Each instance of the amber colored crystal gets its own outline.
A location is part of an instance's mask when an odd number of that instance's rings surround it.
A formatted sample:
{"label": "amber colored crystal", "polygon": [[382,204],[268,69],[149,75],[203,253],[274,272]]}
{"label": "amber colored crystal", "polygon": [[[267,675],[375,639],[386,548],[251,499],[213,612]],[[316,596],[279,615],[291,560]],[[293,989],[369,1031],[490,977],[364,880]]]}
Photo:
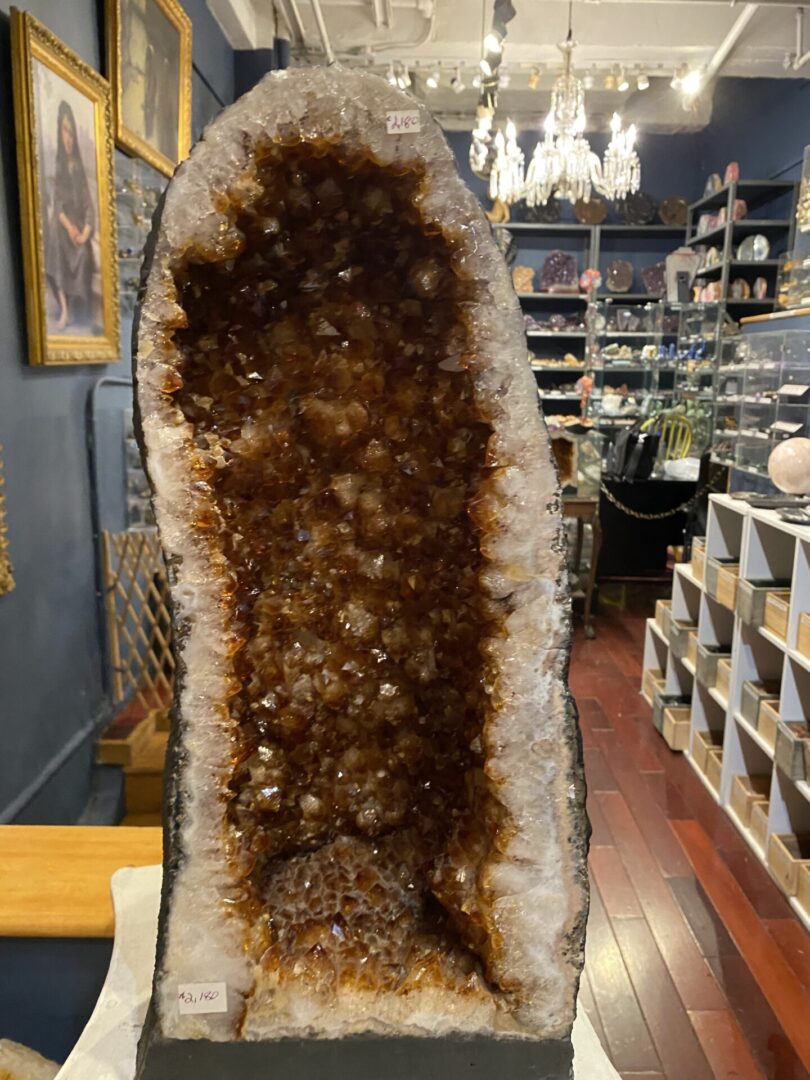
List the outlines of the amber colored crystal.
{"label": "amber colored crystal", "polygon": [[480,642],[492,629],[479,584],[482,556],[469,502],[480,488],[491,427],[478,410],[464,359],[474,350],[464,312],[465,282],[451,270],[452,250],[435,225],[424,227],[418,208],[422,172],[342,154],[323,141],[267,145],[258,162],[259,197],[231,212],[244,241],[213,262],[187,258],[175,275],[188,327],[175,331],[182,358],[175,402],[193,428],[199,468],[211,487],[211,512],[196,523],[223,552],[236,585],[230,595],[234,695],[229,701],[234,741],[227,813],[248,892],[233,902],[251,917],[254,960],[288,978],[326,989],[340,983],[368,989],[395,989],[437,980],[463,988],[486,971],[486,933],[478,911],[474,868],[498,822],[483,774],[481,740],[488,704]]}

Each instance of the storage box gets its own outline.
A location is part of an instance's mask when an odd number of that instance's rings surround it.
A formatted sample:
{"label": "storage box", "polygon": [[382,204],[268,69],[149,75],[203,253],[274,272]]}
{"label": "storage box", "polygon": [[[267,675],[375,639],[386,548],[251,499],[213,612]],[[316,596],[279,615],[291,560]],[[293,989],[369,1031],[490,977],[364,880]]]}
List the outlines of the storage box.
{"label": "storage box", "polygon": [[763,701],[760,705],[758,716],[757,729],[759,735],[772,751],[775,747],[777,730],[780,718],[778,702],[768,701]]}
{"label": "storage box", "polygon": [[752,801],[750,816],[750,831],[752,836],[761,848],[765,848],[767,839],[769,810],[769,801],[766,799]]}
{"label": "storage box", "polygon": [[697,768],[702,772],[706,772],[708,756],[710,749],[721,748],[723,740],[723,733],[710,730],[696,730],[693,737],[691,749],[692,759]]}
{"label": "storage box", "polygon": [[691,722],[691,706],[671,706],[664,709],[662,732],[663,737],[670,749],[677,751],[683,751],[688,747]]}
{"label": "storage box", "polygon": [[716,646],[697,643],[696,677],[704,686],[711,687],[716,685],[718,662],[722,659],[728,660],[730,665],[730,651],[724,646]]}
{"label": "storage box", "polygon": [[671,615],[672,599],[660,599],[656,601],[655,612],[655,622],[668,642],[670,634]]}
{"label": "storage box", "polygon": [[669,643],[671,655],[677,659],[683,659],[687,657],[689,637],[691,633],[697,633],[697,627],[689,621],[672,618],[670,625]]}
{"label": "storage box", "polygon": [[767,859],[770,871],[787,896],[795,896],[798,890],[800,868],[802,864],[810,865],[810,833],[797,834],[787,833],[785,834],[772,834],[768,840]]}
{"label": "storage box", "polygon": [[778,702],[780,691],[779,683],[774,680],[764,680],[760,681],[745,681],[742,687],[740,713],[753,727],[757,727],[760,702],[768,700]]}
{"label": "storage box", "polygon": [[800,863],[798,871],[798,878],[797,899],[805,914],[810,915],[810,864],[806,863]]}
{"label": "storage box", "polygon": [[683,707],[690,708],[691,704],[691,698],[680,694],[666,693],[660,690],[654,693],[653,700],[652,715],[653,725],[659,733],[663,733],[664,713],[665,709],[669,707]]}
{"label": "storage box", "polygon": [[797,642],[797,651],[810,660],[810,613],[806,612],[802,612],[799,616]]}
{"label": "storage box", "polygon": [[716,690],[728,701],[730,691],[731,657],[718,659],[715,686]]}
{"label": "storage box", "polygon": [[721,777],[723,752],[721,747],[713,747],[708,750],[705,773],[707,779],[710,785],[715,791],[719,793]]}
{"label": "storage box", "polygon": [[730,796],[730,805],[742,824],[746,827],[750,825],[751,811],[754,803],[768,798],[771,781],[770,775],[760,775],[750,776],[743,774],[733,777]]}
{"label": "storage box", "polygon": [[718,572],[717,585],[717,593],[716,600],[732,611],[735,610],[739,576],[739,565],[722,566]]}
{"label": "storage box", "polygon": [[768,592],[765,602],[764,627],[783,640],[787,639],[790,596],[790,589]]}
{"label": "storage box", "polygon": [[658,680],[664,680],[663,672],[657,668],[648,668],[643,671],[642,680],[642,693],[652,701],[655,691],[659,685]]}
{"label": "storage box", "polygon": [[810,730],[804,721],[786,721],[780,720],[777,727],[775,749],[775,760],[780,769],[792,780],[806,780],[805,750],[810,739]]}
{"label": "storage box", "polygon": [[774,593],[789,593],[789,581],[767,579],[747,580],[743,579],[739,583],[737,592],[736,613],[746,623],[756,627],[764,626],[765,621],[765,613],[768,597]]}
{"label": "storage box", "polygon": [[695,667],[697,662],[698,640],[698,632],[697,629],[689,632],[687,640],[686,659]]}
{"label": "storage box", "polygon": [[724,569],[728,569],[737,574],[739,573],[739,564],[737,559],[727,558],[724,559],[707,557],[705,561],[705,585],[707,593],[716,600],[720,600],[718,596],[720,572]]}
{"label": "storage box", "polygon": [[691,570],[693,577],[702,582],[705,575],[705,537],[695,537],[692,541],[691,564]]}

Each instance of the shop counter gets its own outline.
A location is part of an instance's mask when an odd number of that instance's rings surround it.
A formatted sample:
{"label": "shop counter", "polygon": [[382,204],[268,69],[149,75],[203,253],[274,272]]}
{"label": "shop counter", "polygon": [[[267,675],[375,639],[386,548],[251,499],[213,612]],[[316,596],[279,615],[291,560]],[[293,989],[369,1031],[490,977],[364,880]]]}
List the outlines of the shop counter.
{"label": "shop counter", "polygon": [[57,1061],[63,1061],[79,1037],[93,1009],[106,976],[112,950],[114,925],[109,879],[119,867],[156,864],[162,862],[162,830],[158,828],[72,826],[67,827],[0,825],[0,879],[2,886],[0,917],[0,1015],[3,1019],[2,1036],[16,1040]]}

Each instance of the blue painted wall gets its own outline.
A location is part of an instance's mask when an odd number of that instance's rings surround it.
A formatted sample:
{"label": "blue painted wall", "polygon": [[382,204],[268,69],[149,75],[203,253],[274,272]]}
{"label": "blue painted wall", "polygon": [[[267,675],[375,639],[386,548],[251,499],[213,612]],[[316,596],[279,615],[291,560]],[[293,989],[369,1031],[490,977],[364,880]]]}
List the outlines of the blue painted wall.
{"label": "blue painted wall", "polygon": [[[122,329],[123,362],[106,368],[92,367],[37,369],[27,367],[18,196],[10,66],[9,0],[0,0],[0,361],[0,441],[4,446],[6,504],[11,554],[18,588],[0,601],[0,820],[59,822],[75,820],[87,799],[94,727],[106,714],[94,600],[93,551],[90,523],[84,413],[87,392],[101,373],[128,376],[128,326]],[[194,23],[194,134],[234,95],[233,54],[203,0],[182,0]],[[103,71],[101,5],[97,0],[27,0],[25,6],[94,68]],[[126,391],[110,392],[103,401],[102,429],[110,435],[120,430],[113,421],[127,401]],[[121,451],[109,440],[102,448],[102,456]]]}

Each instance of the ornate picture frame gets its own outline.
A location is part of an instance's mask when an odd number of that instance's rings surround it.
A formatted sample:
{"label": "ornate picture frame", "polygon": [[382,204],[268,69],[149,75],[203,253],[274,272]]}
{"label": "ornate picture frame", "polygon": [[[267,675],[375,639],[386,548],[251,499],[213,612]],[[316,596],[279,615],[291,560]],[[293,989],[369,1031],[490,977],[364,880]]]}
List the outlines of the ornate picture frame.
{"label": "ornate picture frame", "polygon": [[13,83],[29,359],[30,364],[109,363],[120,359],[120,330],[111,101],[108,83],[30,14],[11,8]]}
{"label": "ornate picture frame", "polygon": [[2,455],[2,445],[0,445],[0,596],[12,591],[15,585],[10,559],[5,511],[3,488],[4,481]]}
{"label": "ornate picture frame", "polygon": [[107,55],[107,68],[112,89],[116,142],[123,150],[142,159],[167,176],[171,176],[177,165],[188,155],[191,141],[192,64],[192,23],[178,0],[105,0]]}

